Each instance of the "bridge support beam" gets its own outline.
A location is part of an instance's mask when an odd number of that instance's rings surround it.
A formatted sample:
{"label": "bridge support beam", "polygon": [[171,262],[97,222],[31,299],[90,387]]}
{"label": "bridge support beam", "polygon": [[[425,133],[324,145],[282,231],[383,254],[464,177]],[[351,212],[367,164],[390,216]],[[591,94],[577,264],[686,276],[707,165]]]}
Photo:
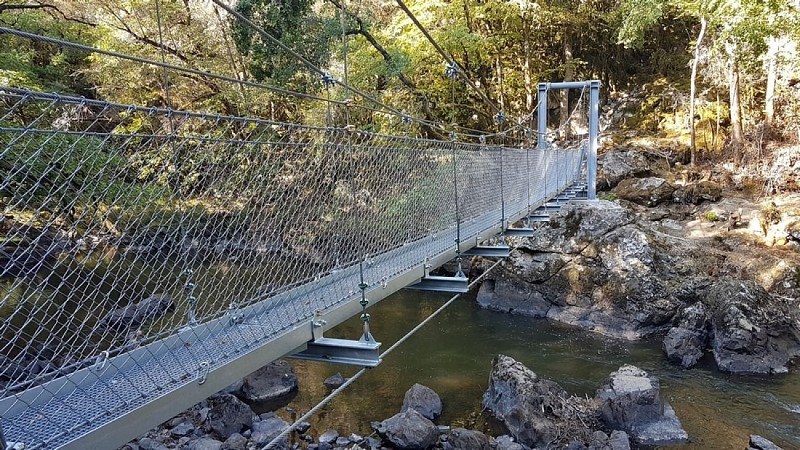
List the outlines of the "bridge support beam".
{"label": "bridge support beam", "polygon": [[600,80],[595,80],[587,81],[543,83],[538,83],[538,109],[537,146],[538,150],[544,150],[546,146],[547,116],[547,94],[550,89],[589,89],[589,127],[588,150],[586,167],[587,189],[587,200],[596,200],[596,181],[598,140],[599,128],[599,100]]}

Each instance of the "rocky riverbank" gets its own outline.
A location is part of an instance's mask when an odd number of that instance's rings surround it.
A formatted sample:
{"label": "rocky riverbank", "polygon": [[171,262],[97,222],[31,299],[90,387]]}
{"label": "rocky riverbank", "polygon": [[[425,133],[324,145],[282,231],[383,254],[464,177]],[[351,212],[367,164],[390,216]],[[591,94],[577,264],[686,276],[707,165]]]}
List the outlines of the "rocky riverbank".
{"label": "rocky riverbank", "polygon": [[[794,236],[800,236],[800,196],[788,196],[761,207],[744,199],[721,198],[722,188],[711,180],[673,184],[665,179],[649,176],[652,172],[642,166],[644,158],[638,153],[626,152],[604,156],[600,182],[613,190],[600,196],[618,200],[565,206],[536,232],[536,237],[518,240],[516,250],[480,287],[477,302],[486,309],[551,319],[618,338],[631,339],[664,334],[664,352],[669,359],[689,369],[706,353],[711,353],[719,369],[726,372],[770,374],[786,372],[793,359],[800,356],[800,245]],[[478,271],[489,262],[477,261]]]}
{"label": "rocky riverbank", "polygon": [[[334,429],[314,431],[309,423],[302,423],[275,448],[320,450],[369,449],[514,450],[564,448],[575,450],[626,450],[683,443],[689,439],[673,409],[661,393],[659,379],[636,367],[626,364],[610,375],[593,397],[580,397],[569,394],[555,381],[542,378],[521,363],[506,355],[497,355],[491,363],[489,382],[482,399],[484,420],[468,428],[439,422],[444,403],[436,392],[420,384],[412,385],[406,393],[396,415],[371,423],[372,433],[366,436],[341,433]],[[250,450],[262,448],[290,425],[273,412],[258,414],[251,408],[250,400],[286,400],[286,394],[295,391],[298,386],[291,367],[284,361],[271,364],[126,445],[123,450],[155,450],[178,449],[203,450]],[[749,448],[764,450],[780,449],[761,436],[751,436]]]}

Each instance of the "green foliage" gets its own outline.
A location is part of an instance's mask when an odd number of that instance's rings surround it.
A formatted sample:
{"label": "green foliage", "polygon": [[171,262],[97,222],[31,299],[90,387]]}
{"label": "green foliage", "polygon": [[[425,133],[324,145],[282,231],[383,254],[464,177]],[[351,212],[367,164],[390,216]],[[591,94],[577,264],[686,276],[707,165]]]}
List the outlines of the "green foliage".
{"label": "green foliage", "polygon": [[628,48],[640,48],[644,45],[645,39],[645,35],[652,27],[658,23],[663,16],[665,8],[668,4],[668,0],[623,0],[618,7],[610,16],[611,21],[616,24],[618,28],[617,35],[617,43],[621,44]]}
{"label": "green foliage", "polygon": [[713,223],[714,222],[718,222],[720,219],[721,221],[720,217],[716,211],[708,211],[702,216],[705,221]]}
{"label": "green foliage", "polygon": [[598,195],[599,200],[611,201],[615,201],[618,199],[617,195],[612,192],[603,192]]}

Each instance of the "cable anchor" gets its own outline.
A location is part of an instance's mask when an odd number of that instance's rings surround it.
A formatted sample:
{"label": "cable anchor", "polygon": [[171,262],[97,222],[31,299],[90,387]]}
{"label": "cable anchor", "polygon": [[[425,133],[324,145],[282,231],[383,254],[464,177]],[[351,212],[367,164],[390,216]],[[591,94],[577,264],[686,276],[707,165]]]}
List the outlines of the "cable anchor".
{"label": "cable anchor", "polygon": [[369,325],[370,315],[366,311],[369,301],[366,297],[366,290],[370,285],[364,281],[363,262],[359,263],[360,279],[359,288],[361,291],[361,297],[360,304],[362,308],[362,313],[360,317],[363,323],[363,332],[359,342],[376,342],[370,332]]}
{"label": "cable anchor", "polygon": [[459,76],[460,70],[458,66],[455,62],[448,62],[445,66],[445,73],[446,77],[452,80],[456,80]]}
{"label": "cable anchor", "polygon": [[329,73],[328,72],[324,72],[321,76],[321,81],[325,89],[329,89],[333,87],[336,83],[336,79]]}
{"label": "cable anchor", "polygon": [[227,309],[227,314],[229,322],[229,325],[235,325],[243,323],[245,318],[243,313],[239,311],[239,306],[237,302],[231,302]]}

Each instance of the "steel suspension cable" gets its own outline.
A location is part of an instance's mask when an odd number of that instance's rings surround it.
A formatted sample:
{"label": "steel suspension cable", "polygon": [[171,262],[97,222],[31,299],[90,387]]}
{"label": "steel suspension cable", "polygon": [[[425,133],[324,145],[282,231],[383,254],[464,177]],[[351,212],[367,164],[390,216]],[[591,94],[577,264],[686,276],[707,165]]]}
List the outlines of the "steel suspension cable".
{"label": "steel suspension cable", "polygon": [[[302,422],[306,421],[329,403],[343,391],[367,372],[367,367],[361,369],[348,379],[339,387],[334,390],[327,396],[280,433],[262,448],[262,450],[269,450],[274,448],[279,445],[281,440],[287,436],[299,426]],[[387,356],[405,342],[436,317],[463,294],[458,293],[452,297],[399,339],[385,351],[381,355],[381,359]],[[505,258],[497,261],[468,285],[470,290],[478,283],[482,281],[490,272],[503,262]]]}
{"label": "steel suspension cable", "polygon": [[40,42],[48,43],[60,46],[113,57],[121,59],[164,68],[175,71],[232,83],[265,90],[279,94],[319,101],[328,101],[337,104],[343,104],[343,102],[323,98],[314,95],[282,88],[275,86],[233,78],[198,69],[193,69],[117,52],[98,48],[65,40],[22,31],[5,27],[0,27],[0,35],[5,34]]}
{"label": "steel suspension cable", "polygon": [[[404,0],[395,0],[398,5],[406,14],[410,19],[448,64],[454,67],[460,68],[460,66],[451,58],[448,55],[428,31],[419,21],[413,13],[403,1]],[[496,113],[501,111],[486,95],[483,91],[479,89],[469,77],[465,74],[463,70],[458,70],[460,75],[470,87],[476,91],[485,103],[486,102]]]}

